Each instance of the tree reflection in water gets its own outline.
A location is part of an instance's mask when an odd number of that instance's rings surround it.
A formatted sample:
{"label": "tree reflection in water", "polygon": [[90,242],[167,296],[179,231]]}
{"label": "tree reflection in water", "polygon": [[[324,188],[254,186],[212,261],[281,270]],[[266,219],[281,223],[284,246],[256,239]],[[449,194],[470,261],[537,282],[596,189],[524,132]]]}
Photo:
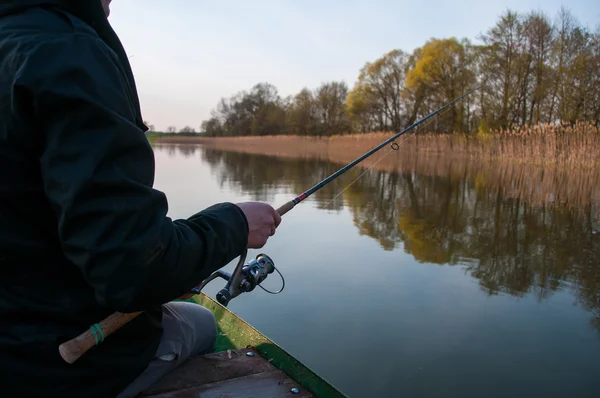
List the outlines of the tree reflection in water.
{"label": "tree reflection in water", "polygon": [[[482,289],[490,295],[504,293],[516,296],[532,293],[541,301],[560,289],[573,289],[579,302],[594,314],[591,324],[600,332],[600,173],[582,170],[533,169],[520,165],[503,164],[491,166],[482,164],[421,158],[403,161],[388,170],[370,170],[348,188],[340,198],[329,205],[326,210],[338,211],[347,206],[360,233],[376,239],[384,250],[402,249],[420,262],[465,266],[479,282]],[[283,190],[293,196],[304,191],[336,171],[342,166],[326,160],[281,158],[182,146],[187,156],[201,150],[203,159],[213,168],[221,185],[228,183],[257,200],[271,202],[275,194]],[[365,170],[357,167],[314,194],[312,198],[322,207]]]}

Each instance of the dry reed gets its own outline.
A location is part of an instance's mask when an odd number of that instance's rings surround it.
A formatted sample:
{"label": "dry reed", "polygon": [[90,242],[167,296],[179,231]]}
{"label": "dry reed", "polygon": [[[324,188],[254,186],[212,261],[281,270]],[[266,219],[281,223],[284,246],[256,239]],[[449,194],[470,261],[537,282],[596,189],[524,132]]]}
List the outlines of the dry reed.
{"label": "dry reed", "polygon": [[[398,139],[402,153],[417,153],[484,160],[506,160],[535,165],[554,165],[574,167],[588,167],[600,169],[600,128],[590,123],[577,123],[573,125],[544,124],[473,134],[456,133],[452,134],[443,134],[420,132],[414,133],[410,132]],[[171,137],[157,138],[156,143],[198,143],[219,149],[291,157],[319,157],[332,160],[349,161],[391,137],[393,133],[374,132],[376,133],[342,135],[326,137],[282,136],[210,137]]]}

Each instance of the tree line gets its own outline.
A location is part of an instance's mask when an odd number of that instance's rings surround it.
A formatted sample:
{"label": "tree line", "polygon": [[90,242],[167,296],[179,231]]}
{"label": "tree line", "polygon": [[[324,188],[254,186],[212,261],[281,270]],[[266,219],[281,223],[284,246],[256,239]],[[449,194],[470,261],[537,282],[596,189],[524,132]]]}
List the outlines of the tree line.
{"label": "tree line", "polygon": [[282,97],[271,83],[261,82],[250,89],[220,100],[209,119],[202,122],[201,133],[208,136],[289,135],[319,136],[376,131],[398,131],[471,89],[481,85],[481,89],[457,104],[435,120],[429,129],[438,132],[483,132],[541,123],[574,123],[581,121],[600,123],[600,28],[594,32],[580,24],[569,11],[563,8],[552,21],[545,13],[534,11],[524,14],[508,10],[500,16],[496,24],[480,36],[480,44],[474,44],[467,38],[431,39],[410,54],[398,48],[363,66],[352,90],[342,81],[325,82],[313,90],[305,88],[295,95]]}

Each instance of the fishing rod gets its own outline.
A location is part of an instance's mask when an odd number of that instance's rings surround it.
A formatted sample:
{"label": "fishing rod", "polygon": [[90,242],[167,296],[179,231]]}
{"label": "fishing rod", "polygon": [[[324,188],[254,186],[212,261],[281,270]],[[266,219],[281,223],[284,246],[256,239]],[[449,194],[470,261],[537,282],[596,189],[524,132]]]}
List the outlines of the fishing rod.
{"label": "fishing rod", "polygon": [[[217,302],[226,307],[231,300],[243,293],[253,291],[257,286],[274,295],[280,293],[285,286],[285,280],[270,257],[262,253],[248,263],[244,263],[248,253],[247,247],[240,256],[234,271],[230,274],[222,270],[216,271],[195,288],[191,289],[191,293],[184,295],[179,299],[184,299],[194,294],[199,294],[208,283],[217,278],[221,278],[227,281],[227,285],[216,294]],[[143,312],[126,313],[115,312],[80,335],[60,345],[59,350],[61,356],[67,363],[72,363],[93,347],[104,341],[103,340]],[[381,149],[391,143],[393,151],[399,149],[396,139],[419,126],[431,118],[439,114],[481,87],[479,86],[443,106],[409,126],[323,180],[295,198],[278,208],[277,212],[282,216],[292,210],[295,206],[332,181]],[[282,279],[283,284],[281,289],[276,292],[272,292],[259,285],[274,271],[278,272]]]}
{"label": "fishing rod", "polygon": [[463,98],[469,95],[481,87],[481,85],[464,94],[450,102],[411,125],[382,143],[331,175],[311,188],[289,202],[280,207],[277,211],[281,215],[285,214],[298,204],[323,187],[359,163],[390,143],[393,143],[393,148],[398,149],[398,144],[393,142],[398,138],[433,117],[437,115]]}

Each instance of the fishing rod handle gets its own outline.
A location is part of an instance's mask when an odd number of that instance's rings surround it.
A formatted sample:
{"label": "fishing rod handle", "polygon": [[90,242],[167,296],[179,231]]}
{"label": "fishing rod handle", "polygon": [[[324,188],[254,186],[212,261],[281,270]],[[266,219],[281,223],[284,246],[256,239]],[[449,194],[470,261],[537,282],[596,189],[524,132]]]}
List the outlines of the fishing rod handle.
{"label": "fishing rod handle", "polygon": [[[103,320],[78,336],[59,345],[59,352],[62,358],[68,363],[72,364],[90,349],[102,341],[107,337],[121,328],[142,313],[142,311],[127,313],[115,312],[107,317]],[[194,295],[192,293],[187,293],[177,299],[179,300],[186,300]]]}
{"label": "fishing rod handle", "polygon": [[277,209],[277,213],[281,216],[282,216],[288,212],[293,208],[294,208],[295,204],[293,201],[289,201]]}
{"label": "fishing rod handle", "polygon": [[61,356],[67,363],[72,364],[90,349],[106,337],[113,333],[132,320],[142,313],[140,312],[126,313],[116,312],[102,320],[98,325],[100,329],[92,329],[96,326],[94,326],[78,336],[66,342],[62,343],[59,347],[59,351]]}

